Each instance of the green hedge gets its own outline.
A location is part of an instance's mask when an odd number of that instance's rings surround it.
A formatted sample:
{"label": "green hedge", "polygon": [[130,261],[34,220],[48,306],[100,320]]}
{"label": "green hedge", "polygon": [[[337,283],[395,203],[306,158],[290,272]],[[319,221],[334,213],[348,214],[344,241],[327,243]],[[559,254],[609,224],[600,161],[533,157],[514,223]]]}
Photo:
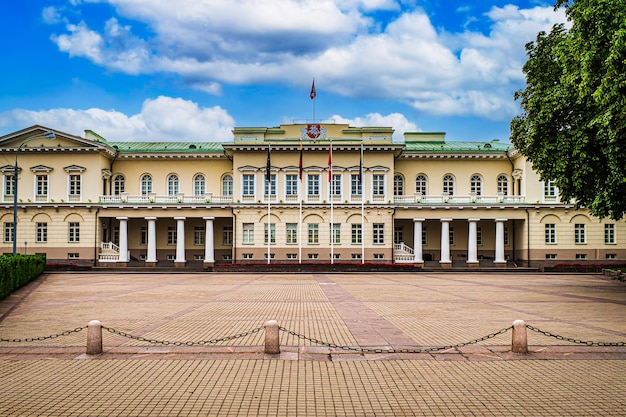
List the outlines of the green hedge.
{"label": "green hedge", "polygon": [[46,264],[46,259],[45,255],[22,255],[18,254],[14,255],[0,255],[0,299],[4,299],[14,291],[30,282],[43,272]]}

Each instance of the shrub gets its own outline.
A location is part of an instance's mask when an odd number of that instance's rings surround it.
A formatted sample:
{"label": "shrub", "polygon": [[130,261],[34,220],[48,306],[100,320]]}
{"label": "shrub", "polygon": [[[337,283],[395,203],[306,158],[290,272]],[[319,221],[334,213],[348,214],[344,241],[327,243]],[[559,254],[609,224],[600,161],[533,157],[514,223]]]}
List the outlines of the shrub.
{"label": "shrub", "polygon": [[45,255],[32,255],[11,254],[0,256],[0,299],[4,299],[14,291],[30,282],[43,272],[46,263],[46,259]]}

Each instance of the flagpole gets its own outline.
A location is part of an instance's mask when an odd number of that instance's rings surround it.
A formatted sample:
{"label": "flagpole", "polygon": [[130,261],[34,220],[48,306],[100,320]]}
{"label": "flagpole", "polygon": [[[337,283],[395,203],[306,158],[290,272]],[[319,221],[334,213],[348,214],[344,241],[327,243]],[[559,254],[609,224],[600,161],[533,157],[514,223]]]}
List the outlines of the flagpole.
{"label": "flagpole", "polygon": [[359,169],[360,169],[359,173],[361,180],[361,190],[362,194],[361,199],[361,221],[362,219],[361,226],[362,226],[361,230],[362,234],[361,239],[361,262],[363,265],[365,260],[364,235],[364,205],[365,195],[364,191],[363,170],[363,145],[361,142],[360,157],[360,165]]}
{"label": "flagpole", "polygon": [[334,262],[334,214],[333,210],[334,204],[333,205],[334,195],[334,189],[332,169],[333,162],[332,159],[332,138],[330,138],[329,159],[329,188],[330,210],[330,231],[331,257],[331,264],[335,263]]}
{"label": "flagpole", "polygon": [[298,232],[299,252],[298,257],[299,263],[302,263],[302,242],[303,238],[302,231],[302,198],[301,194],[302,184],[299,180],[298,187],[299,210],[299,223]]}
{"label": "flagpole", "polygon": [[271,253],[271,208],[270,210],[271,202],[271,192],[270,188],[271,180],[271,174],[270,167],[271,169],[270,150],[271,146],[272,145],[268,144],[268,152],[266,168],[266,191],[268,202],[268,210],[267,217],[268,215],[267,226],[267,234],[268,240],[267,245],[267,264],[270,265]]}

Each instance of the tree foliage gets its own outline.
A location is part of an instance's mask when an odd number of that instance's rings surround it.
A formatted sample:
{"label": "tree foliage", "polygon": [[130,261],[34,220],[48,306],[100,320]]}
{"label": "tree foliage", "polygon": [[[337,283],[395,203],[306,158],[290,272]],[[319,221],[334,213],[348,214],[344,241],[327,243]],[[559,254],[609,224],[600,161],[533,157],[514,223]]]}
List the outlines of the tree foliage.
{"label": "tree foliage", "polygon": [[531,162],[543,180],[552,180],[558,188],[563,201],[574,200],[579,207],[588,207],[594,216],[621,219],[626,213],[626,0],[556,0],[555,9],[565,8],[569,28],[562,24],[554,26],[550,33],[540,32],[535,41],[526,45],[528,59],[523,68],[526,78],[526,88],[515,93],[515,100],[521,100],[522,114],[511,121],[511,141]]}

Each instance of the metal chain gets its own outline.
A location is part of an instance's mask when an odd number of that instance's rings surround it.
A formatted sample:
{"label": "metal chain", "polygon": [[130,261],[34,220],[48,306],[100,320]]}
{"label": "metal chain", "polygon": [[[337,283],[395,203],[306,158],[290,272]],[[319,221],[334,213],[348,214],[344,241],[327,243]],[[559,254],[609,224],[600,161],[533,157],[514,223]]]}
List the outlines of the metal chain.
{"label": "metal chain", "polygon": [[625,346],[626,342],[603,342],[585,341],[562,336],[561,335],[557,335],[547,331],[541,330],[537,328],[527,324],[526,326],[528,329],[538,333],[540,333],[546,336],[555,338],[559,340],[562,340],[577,344],[582,344],[590,346]]}
{"label": "metal chain", "polygon": [[183,341],[171,341],[145,338],[140,336],[137,336],[111,328],[102,325],[102,329],[114,334],[134,340],[153,344],[181,346],[201,346],[209,344],[214,344],[248,336],[259,332],[265,328],[265,326],[261,326],[257,328],[241,333],[235,335],[207,340],[203,340],[195,342],[191,341],[181,342]]}
{"label": "metal chain", "polygon": [[65,331],[61,333],[54,334],[47,336],[27,338],[20,339],[18,338],[8,339],[0,338],[0,342],[20,343],[27,342],[40,341],[57,338],[63,336],[68,336],[74,333],[78,333],[87,328],[89,326],[82,326],[84,327],[79,327],[72,330]]}
{"label": "metal chain", "polygon": [[490,339],[507,332],[512,329],[512,325],[499,331],[477,339],[468,342],[445,346],[437,346],[425,348],[411,349],[392,349],[371,348],[347,346],[343,346],[314,339],[287,329],[283,327],[279,327],[280,330],[298,338],[303,340],[307,340],[313,343],[327,347],[359,352],[366,353],[421,353],[436,352],[453,348],[457,348],[478,343],[482,341]]}

